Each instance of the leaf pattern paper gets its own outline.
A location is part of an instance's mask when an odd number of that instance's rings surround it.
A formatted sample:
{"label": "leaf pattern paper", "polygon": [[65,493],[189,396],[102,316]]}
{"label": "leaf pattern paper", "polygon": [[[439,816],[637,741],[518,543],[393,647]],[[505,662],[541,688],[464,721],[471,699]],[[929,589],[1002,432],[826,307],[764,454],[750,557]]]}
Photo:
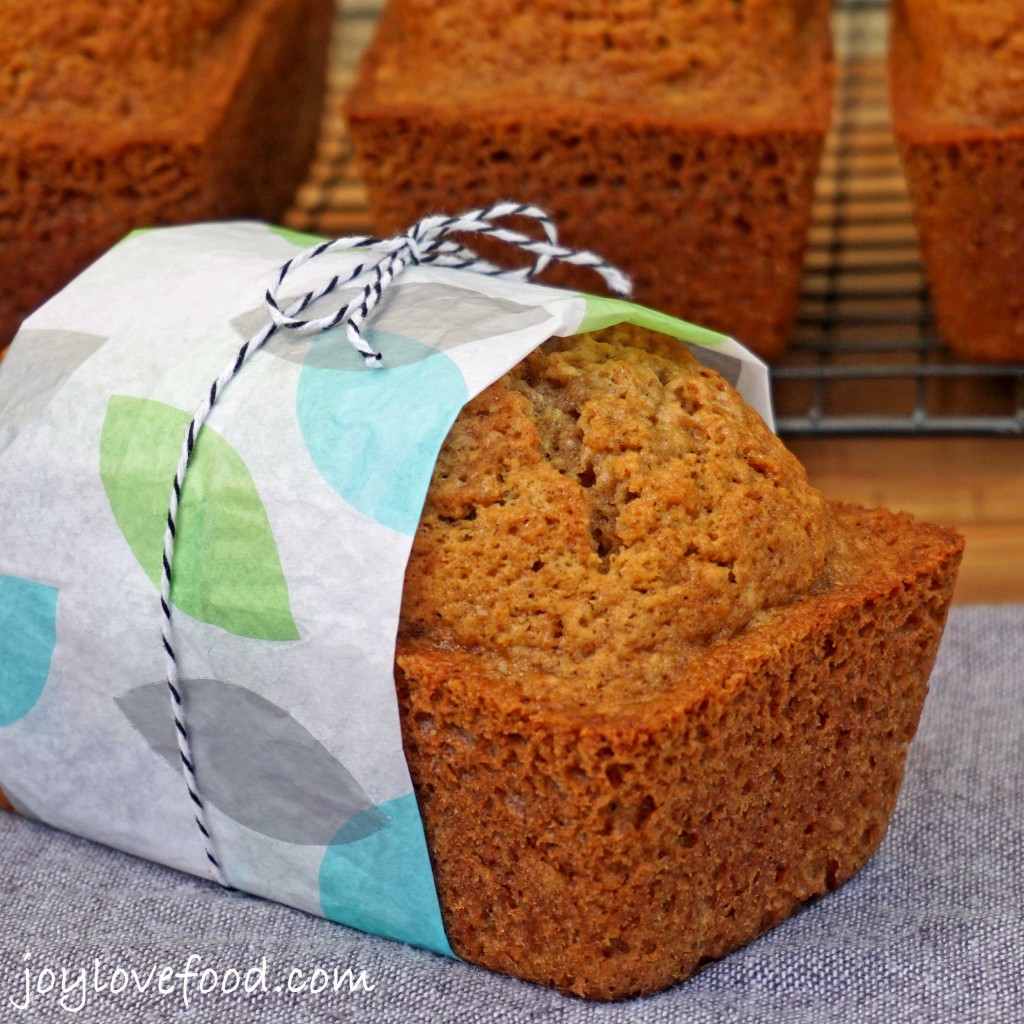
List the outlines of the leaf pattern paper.
{"label": "leaf pattern paper", "polygon": [[[297,419],[310,457],[329,485],[350,505],[376,521],[411,537],[415,532],[437,453],[467,395],[465,378],[447,355],[407,338],[375,331],[372,340],[388,353],[388,365],[382,369],[368,369],[342,335],[325,335],[311,351],[301,373],[296,397]],[[393,415],[380,415],[381,409],[394,410]]]}
{"label": "leaf pattern paper", "polygon": [[301,249],[306,249],[325,240],[325,238],[321,236],[298,231],[281,226],[275,225],[268,225],[270,232],[283,238]]}
{"label": "leaf pattern paper", "polygon": [[[342,763],[283,708],[243,687],[211,679],[190,679],[181,681],[188,725],[202,796],[235,821],[266,836],[294,844],[323,846],[360,841],[385,826],[388,820]],[[167,686],[163,681],[142,685],[115,698],[120,710],[156,753],[173,769],[181,770]]]}
{"label": "leaf pattern paper", "polygon": [[[391,290],[374,314],[368,340],[383,353],[387,366],[427,358],[433,350],[449,351],[495,334],[510,334],[522,331],[547,319],[544,309],[523,305],[506,298],[488,298],[473,290],[435,282],[411,283],[403,281],[400,287]],[[332,350],[332,340],[342,339],[342,331],[338,329],[321,337],[296,336],[286,331],[278,331],[262,350],[285,360],[336,369],[340,362]],[[234,317],[230,325],[243,342],[270,323],[265,304],[259,304]],[[338,289],[309,306],[302,316],[324,316],[363,294],[362,286],[348,286]],[[399,344],[397,350],[386,335],[399,334],[414,315],[421,318],[417,334],[420,347]],[[285,310],[304,293],[297,292],[279,297],[279,303]]]}
{"label": "leaf pattern paper", "polygon": [[584,317],[577,328],[577,333],[591,332],[623,322],[632,323],[695,345],[721,345],[729,340],[727,336],[703,327],[678,319],[667,314],[620,299],[606,296],[584,295],[585,307]]}
{"label": "leaf pattern paper", "polygon": [[443,926],[422,823],[414,794],[410,793],[380,805],[376,812],[386,817],[388,828],[371,832],[356,828],[359,820],[346,824],[325,853],[319,872],[320,903],[324,916],[333,921],[417,945],[454,958]]}
{"label": "leaf pattern paper", "polygon": [[56,629],[57,590],[46,584],[16,576],[0,576],[0,726],[10,725],[22,718],[34,707],[45,687],[57,638]]}
{"label": "leaf pattern paper", "polygon": [[[290,610],[287,585],[265,509],[247,467],[234,449],[217,433],[206,426],[199,436],[179,507],[171,603],[192,617],[218,626],[237,635],[268,640],[294,640],[300,638]],[[168,500],[183,441],[191,417],[177,408],[147,399],[114,395],[109,401],[101,438],[100,472],[112,512],[131,550],[154,585],[159,586]]]}
{"label": "leaf pattern paper", "polygon": [[7,789],[0,789],[0,810],[19,815],[21,817],[34,821],[43,822],[43,819],[36,814],[25,802],[21,796],[8,787]]}
{"label": "leaf pattern paper", "polygon": [[39,417],[75,371],[102,347],[107,339],[94,334],[71,330],[22,328],[4,359],[4,373],[0,388],[0,455],[13,442],[23,428]]}

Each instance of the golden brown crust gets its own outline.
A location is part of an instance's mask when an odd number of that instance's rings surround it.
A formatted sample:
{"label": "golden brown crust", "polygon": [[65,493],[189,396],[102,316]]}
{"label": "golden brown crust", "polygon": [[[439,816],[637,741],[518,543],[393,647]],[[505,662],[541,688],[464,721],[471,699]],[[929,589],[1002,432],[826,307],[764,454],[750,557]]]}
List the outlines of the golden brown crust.
{"label": "golden brown crust", "polygon": [[[641,96],[645,105],[673,114],[721,121],[735,119],[746,124],[783,120],[791,125],[819,110],[822,88],[830,75],[827,24],[831,6],[829,0],[745,0],[741,4],[712,0],[667,4],[654,0],[539,0],[516,4],[503,0],[393,0],[386,18],[392,46],[380,52],[373,86],[377,100],[400,105],[437,102],[456,94],[462,107],[549,103],[636,108]],[[443,52],[443,66],[434,57]]]}
{"label": "golden brown crust", "polygon": [[[61,3],[12,2],[5,5],[5,31],[0,39],[0,111],[6,122],[21,121],[38,124],[111,126],[131,120],[183,122],[189,103],[182,103],[182,95],[216,85],[220,76],[231,73],[230,47],[238,43],[246,6],[227,0],[120,0],[115,5],[101,0],[67,0]],[[102,69],[118,69],[115,75]]]}
{"label": "golden brown crust", "polygon": [[[549,2],[518,27],[481,16],[475,30],[497,33],[500,41],[477,47],[472,61],[425,62],[435,49],[423,44],[425,25],[448,45],[460,18],[478,18],[476,3],[389,4],[349,98],[349,118],[375,226],[383,234],[403,229],[424,213],[454,213],[507,196],[541,205],[555,217],[566,244],[599,252],[632,275],[637,301],[732,334],[769,359],[782,353],[795,315],[813,188],[831,105],[832,63],[826,4],[793,2],[734,5],[714,2],[673,6],[654,20],[649,3],[585,5]],[[600,283],[593,273],[558,266],[545,279],[569,287],[593,291]],[[666,41],[648,51],[638,42],[652,32]],[[518,31],[524,41],[505,47],[506,33]],[[488,256],[507,259],[497,247]]]}
{"label": "golden brown crust", "polygon": [[627,324],[590,335],[552,340],[466,406],[438,458],[407,571],[402,610],[403,630],[502,657],[504,670],[513,674],[542,673],[550,685],[623,688],[656,686],[692,655],[692,646],[734,633],[760,611],[804,593],[820,578],[833,543],[831,514],[797,461],[721,377],[699,364],[681,344]]}
{"label": "golden brown crust", "polygon": [[317,134],[332,0],[250,0],[242,5],[219,0],[147,3],[74,0],[58,5],[18,0],[4,6],[5,30],[0,52],[0,243],[4,272],[0,279],[0,346],[10,339],[22,318],[133,228],[235,217],[277,218],[301,180]]}
{"label": "golden brown crust", "polygon": [[1019,286],[1020,265],[1024,262],[1024,237],[1018,227],[1022,207],[1021,182],[1024,177],[1024,94],[1020,70],[1024,51],[1024,9],[1019,2],[968,3],[963,0],[902,0],[894,5],[890,57],[893,115],[939,325],[946,341],[962,358],[994,362],[1024,360],[1024,305]]}
{"label": "golden brown crust", "polygon": [[989,131],[1020,126],[1024,118],[1024,94],[1021,68],[1024,64],[1024,6],[1017,0],[895,0],[894,5],[894,68],[901,81],[900,109],[913,110],[916,131],[981,129]]}
{"label": "golden brown crust", "polygon": [[833,889],[861,868],[883,837],[900,786],[907,747],[914,734],[949,603],[962,547],[957,534],[885,512],[835,506],[836,518],[856,561],[846,562],[832,587],[768,612],[731,639],[713,643],[670,685],[642,699],[599,704],[525,696],[515,680],[491,671],[485,658],[404,640],[398,650],[398,687],[405,744],[433,859],[445,925],[455,952],[471,961],[590,998],[613,999],[667,987],[781,921],[807,900]]}
{"label": "golden brown crust", "polygon": [[[453,949],[467,960],[593,999],[613,999],[666,987],[765,930],[855,873],[878,846],[892,812],[948,608],[963,543],[957,533],[888,512],[823,502],[793,458],[719,378],[697,365],[679,345],[629,327],[554,343],[537,353],[464,410],[440,456],[409,569],[395,668],[404,743],[427,834],[445,924]],[[646,567],[642,588],[631,568],[635,554]]]}

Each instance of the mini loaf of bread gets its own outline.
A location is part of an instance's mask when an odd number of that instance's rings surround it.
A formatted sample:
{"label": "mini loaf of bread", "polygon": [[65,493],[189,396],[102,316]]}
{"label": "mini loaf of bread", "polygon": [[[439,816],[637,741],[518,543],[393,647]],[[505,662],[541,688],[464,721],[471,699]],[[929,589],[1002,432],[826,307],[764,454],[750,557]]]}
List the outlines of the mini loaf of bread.
{"label": "mini loaf of bread", "polygon": [[893,808],[947,611],[962,545],[956,533],[885,512],[829,504],[808,482],[801,466],[721,378],[695,361],[682,345],[636,328],[620,327],[567,340],[553,339],[466,406],[441,451],[409,563],[396,660],[405,745],[434,863],[444,922],[454,951],[468,960],[586,997],[612,999],[664,988],[754,937],[854,874],[879,845]]}
{"label": "mini loaf of bread", "polygon": [[[731,334],[770,359],[782,351],[794,319],[814,181],[831,107],[832,67],[828,0],[707,0],[661,3],[650,0],[548,0],[520,5],[494,0],[391,0],[347,105],[351,128],[376,228],[385,234],[400,230],[425,213],[455,213],[505,197],[539,204],[553,215],[569,246],[597,251],[632,275],[639,301]],[[578,270],[558,268],[551,281],[591,289],[594,281]]]}
{"label": "mini loaf of bread", "polygon": [[243,216],[276,220],[302,179],[317,134],[333,0],[65,0],[61,2],[10,0],[4,4],[0,52],[0,283],[0,347],[11,339],[21,318],[64,285],[85,266],[136,227]]}
{"label": "mini loaf of bread", "polygon": [[894,123],[902,154],[940,330],[951,347],[963,358],[995,362],[1024,361],[1024,292],[1021,287],[1021,268],[1024,263],[1024,4],[1019,0],[897,0],[893,6],[890,66]]}

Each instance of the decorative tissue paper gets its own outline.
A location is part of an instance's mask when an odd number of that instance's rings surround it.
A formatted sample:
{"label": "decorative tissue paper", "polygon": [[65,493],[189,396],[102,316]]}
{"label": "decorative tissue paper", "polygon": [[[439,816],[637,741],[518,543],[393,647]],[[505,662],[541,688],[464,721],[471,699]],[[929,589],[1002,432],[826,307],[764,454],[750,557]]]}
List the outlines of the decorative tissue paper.
{"label": "decorative tissue paper", "polygon": [[[630,320],[693,344],[698,356],[729,379],[770,424],[766,370],[735,342],[635,305],[462,270],[419,264],[396,277],[364,326],[366,341],[382,355],[382,368],[369,367],[340,326],[312,336],[277,330],[220,394],[198,436],[177,512],[172,598],[174,647],[190,746],[212,847],[227,884],[356,927],[448,954],[423,831],[402,747],[392,670],[403,574],[437,452],[463,404],[547,339]],[[192,414],[242,344],[272,322],[263,296],[284,263],[308,248],[313,239],[256,223],[228,223],[137,232],[125,239],[27,321],[0,368],[0,790],[14,810],[60,828],[199,876],[214,877],[184,774],[166,677],[159,590],[172,484]],[[328,254],[302,268],[311,279],[346,275],[373,254],[364,248]],[[335,309],[361,292],[354,284],[319,301]]]}

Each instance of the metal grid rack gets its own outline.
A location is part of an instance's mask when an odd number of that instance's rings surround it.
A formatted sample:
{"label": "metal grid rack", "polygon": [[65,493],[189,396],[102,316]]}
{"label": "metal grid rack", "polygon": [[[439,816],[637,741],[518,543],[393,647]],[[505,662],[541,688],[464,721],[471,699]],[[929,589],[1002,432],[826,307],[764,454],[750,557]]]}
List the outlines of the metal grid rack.
{"label": "metal grid rack", "polygon": [[[888,0],[836,0],[835,36],[840,68],[833,128],[822,161],[803,280],[801,310],[787,355],[772,371],[778,431],[790,435],[1024,435],[1024,364],[1000,367],[959,362],[938,339],[912,221],[908,196],[891,129],[885,66]],[[285,219],[288,226],[329,236],[370,232],[365,193],[351,161],[351,147],[341,110],[359,58],[370,38],[384,0],[346,0],[339,10],[322,136],[310,174]]]}
{"label": "metal grid rack", "polygon": [[907,191],[891,129],[885,61],[888,4],[883,0],[844,0],[836,11],[836,42],[841,64],[835,113],[818,184],[798,319],[787,355],[772,371],[778,432],[791,435],[1024,434],[1024,365],[994,366],[957,361],[938,338],[914,228]]}

